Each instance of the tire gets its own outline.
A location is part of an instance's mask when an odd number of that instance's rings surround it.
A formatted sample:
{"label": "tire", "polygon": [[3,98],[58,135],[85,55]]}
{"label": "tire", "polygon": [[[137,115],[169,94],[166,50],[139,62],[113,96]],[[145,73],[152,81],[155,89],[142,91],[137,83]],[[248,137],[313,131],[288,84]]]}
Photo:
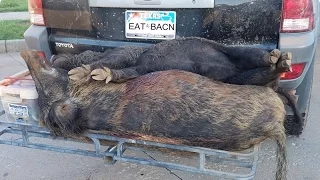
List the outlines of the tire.
{"label": "tire", "polygon": [[297,89],[297,93],[295,94],[299,95],[298,103],[297,105],[301,113],[303,126],[298,126],[295,122],[295,117],[292,115],[287,115],[286,118],[285,123],[284,123],[287,135],[296,135],[298,136],[302,134],[303,130],[304,130],[308,120],[309,109],[311,96],[313,80],[314,72],[314,63],[315,61],[314,58],[306,74],[304,79]]}

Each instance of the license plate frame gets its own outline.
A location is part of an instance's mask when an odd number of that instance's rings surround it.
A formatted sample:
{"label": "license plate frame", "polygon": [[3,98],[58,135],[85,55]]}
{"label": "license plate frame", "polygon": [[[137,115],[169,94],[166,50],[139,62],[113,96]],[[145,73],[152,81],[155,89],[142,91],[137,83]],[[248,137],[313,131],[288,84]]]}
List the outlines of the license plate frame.
{"label": "license plate frame", "polygon": [[176,11],[154,11],[132,10],[125,10],[125,34],[126,38],[141,39],[155,39],[168,40],[176,38]]}

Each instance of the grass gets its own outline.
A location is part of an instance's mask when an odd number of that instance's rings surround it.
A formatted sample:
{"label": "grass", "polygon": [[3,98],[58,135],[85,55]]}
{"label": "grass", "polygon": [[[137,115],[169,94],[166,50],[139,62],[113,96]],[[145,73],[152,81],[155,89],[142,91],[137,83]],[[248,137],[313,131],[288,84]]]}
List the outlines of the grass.
{"label": "grass", "polygon": [[7,20],[5,21],[0,21],[0,40],[20,39],[21,39],[25,38],[23,36],[24,33],[30,25],[30,21],[28,20]]}
{"label": "grass", "polygon": [[0,3],[0,13],[3,12],[15,12],[28,11],[28,5],[27,0],[2,0]]}

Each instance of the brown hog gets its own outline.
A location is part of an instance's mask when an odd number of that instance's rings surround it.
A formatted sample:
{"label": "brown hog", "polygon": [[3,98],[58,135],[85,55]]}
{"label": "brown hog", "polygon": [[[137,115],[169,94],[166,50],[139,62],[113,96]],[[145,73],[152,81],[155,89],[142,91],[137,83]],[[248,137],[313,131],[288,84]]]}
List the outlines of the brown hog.
{"label": "brown hog", "polygon": [[68,81],[67,71],[54,68],[34,51],[25,51],[20,54],[25,60],[34,79],[39,93],[39,103],[42,110],[42,117],[48,129],[57,135],[81,135],[90,129],[105,131],[120,137],[148,140],[152,139],[159,142],[179,144],[235,151],[246,149],[269,138],[277,139],[278,145],[278,164],[276,178],[278,180],[286,178],[286,156],[285,143],[286,139],[284,125],[285,110],[283,102],[271,88],[251,85],[232,85],[214,81],[202,76],[189,72],[174,70],[156,72],[140,76],[125,83],[111,83],[107,85],[101,81],[86,81],[86,83]]}

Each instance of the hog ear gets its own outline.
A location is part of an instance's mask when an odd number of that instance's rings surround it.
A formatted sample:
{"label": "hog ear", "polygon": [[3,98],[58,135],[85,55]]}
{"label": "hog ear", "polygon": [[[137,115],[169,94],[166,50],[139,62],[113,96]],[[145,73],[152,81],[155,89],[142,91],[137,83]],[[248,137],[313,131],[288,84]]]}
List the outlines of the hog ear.
{"label": "hog ear", "polygon": [[64,101],[60,101],[54,102],[50,110],[48,118],[49,128],[50,126],[54,133],[57,132],[61,134],[73,135],[81,133],[83,127],[80,127],[80,123],[77,123],[78,109],[76,104],[71,102],[67,100],[62,100]]}

